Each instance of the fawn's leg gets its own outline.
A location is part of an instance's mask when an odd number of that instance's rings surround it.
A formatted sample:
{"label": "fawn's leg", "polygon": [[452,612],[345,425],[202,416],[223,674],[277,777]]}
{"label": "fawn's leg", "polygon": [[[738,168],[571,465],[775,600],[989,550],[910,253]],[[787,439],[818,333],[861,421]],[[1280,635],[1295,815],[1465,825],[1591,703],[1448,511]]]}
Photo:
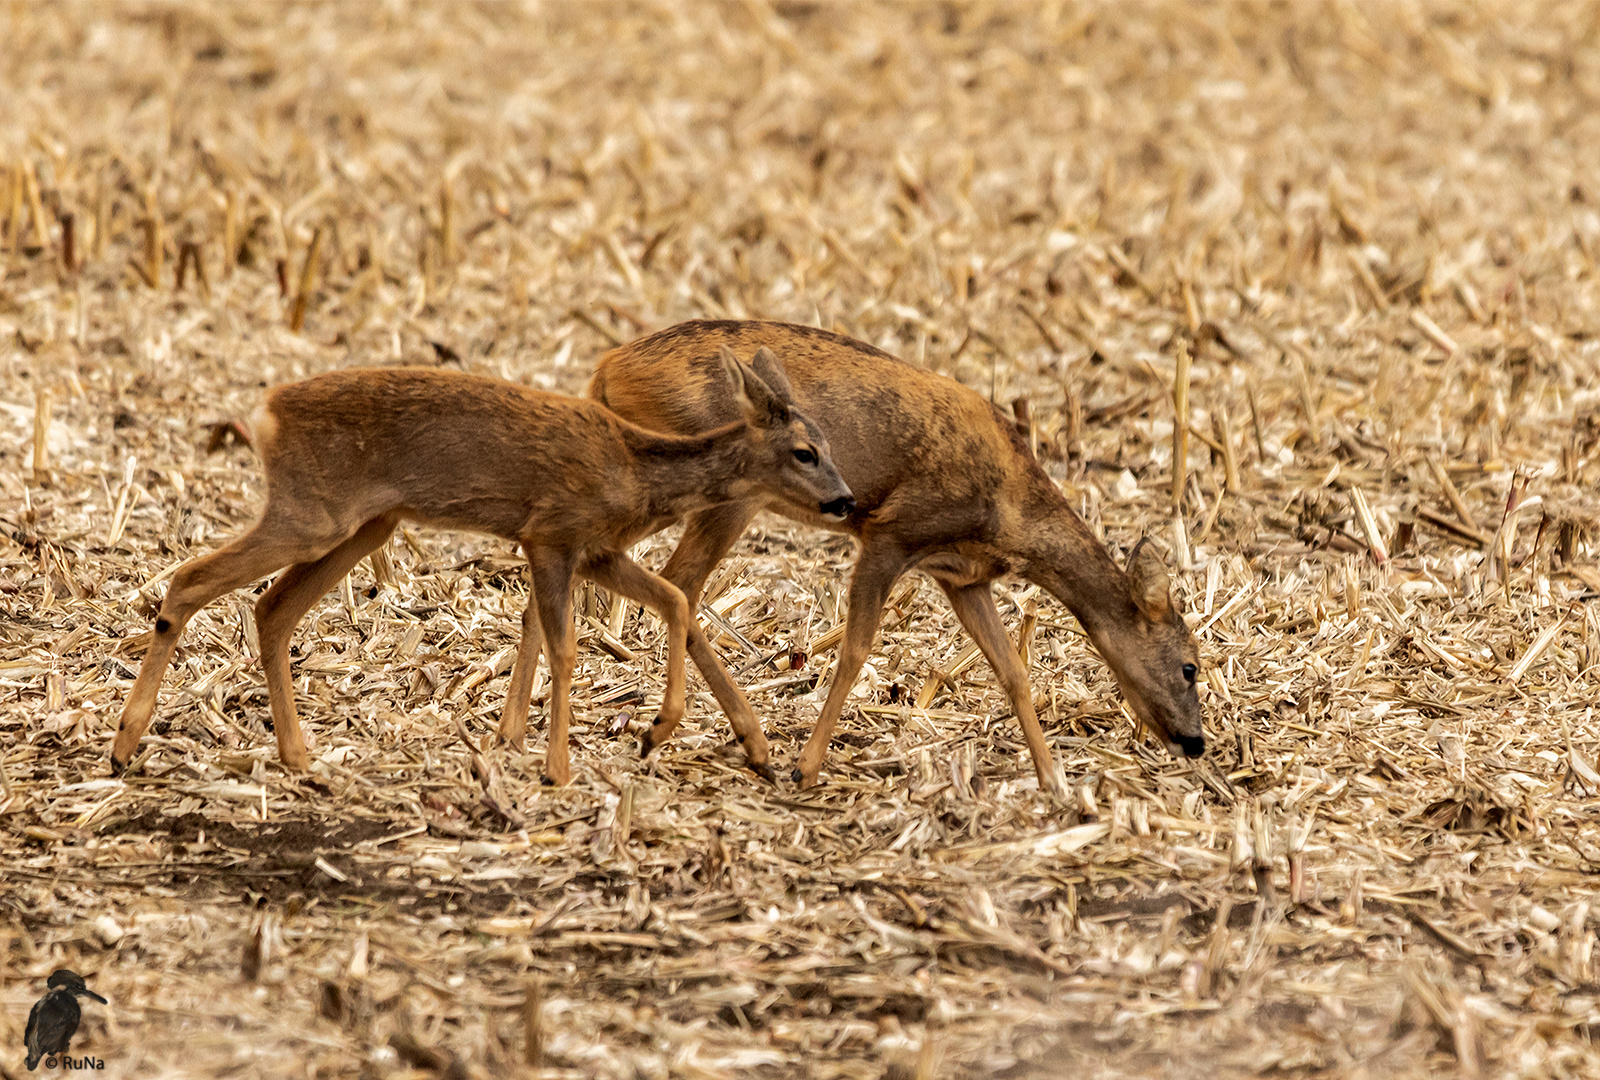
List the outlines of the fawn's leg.
{"label": "fawn's leg", "polygon": [[685,596],[676,586],[639,566],[625,555],[612,552],[586,564],[583,573],[598,585],[656,609],[667,622],[669,647],[667,681],[660,713],[654,725],[641,741],[641,756],[645,756],[668,739],[682,719],[685,709],[685,658],[688,630],[691,620],[689,604]]}
{"label": "fawn's leg", "polygon": [[873,645],[890,588],[904,570],[906,563],[904,554],[895,545],[882,543],[874,545],[863,537],[863,550],[854,571],[849,592],[845,635],[840,647],[838,663],[819,719],[803,750],[791,778],[804,788],[816,783],[822,760],[849,693]]}
{"label": "fawn's leg", "polygon": [[154,625],[154,635],[125,704],[111,755],[112,772],[121,773],[127,766],[140,739],[149,726],[157,699],[160,682],[184,627],[195,612],[215,598],[291,564],[319,557],[328,548],[295,536],[277,536],[275,524],[266,515],[248,532],[209,554],[190,560],[178,569],[167,592]]}
{"label": "fawn's leg", "polygon": [[542,634],[539,624],[536,595],[530,582],[529,598],[522,617],[522,635],[508,685],[500,726],[500,739],[520,751],[524,748],[526,724],[530,707],[533,679],[542,649]]}
{"label": "fawn's leg", "polygon": [[988,660],[1009,699],[1024,733],[1041,790],[1062,798],[1066,793],[1057,790],[1050,754],[1032,703],[1031,687],[1027,671],[1004,627],[995,603],[990,584],[986,582],[960,586],[939,582],[958,618]]}
{"label": "fawn's leg", "polygon": [[529,561],[531,585],[550,665],[551,683],[547,756],[544,777],[547,783],[563,785],[569,782],[571,773],[568,740],[570,717],[570,693],[576,646],[570,606],[574,561],[569,552],[535,547],[524,544],[524,549]]}
{"label": "fawn's leg", "polygon": [[[699,596],[711,571],[719,564],[758,511],[753,504],[729,502],[688,516],[684,534],[660,576],[684,592],[692,614],[698,608]],[[690,619],[686,649],[730,723],[743,748],[750,767],[768,780],[774,780],[768,742],[750,703],[716,655],[697,619]]]}
{"label": "fawn's leg", "polygon": [[281,575],[257,601],[255,610],[263,671],[266,678],[273,725],[282,761],[289,770],[304,771],[310,766],[296,712],[288,648],[293,630],[305,613],[363,558],[386,542],[398,523],[398,517],[384,515],[369,520],[354,535],[317,560],[293,565]]}

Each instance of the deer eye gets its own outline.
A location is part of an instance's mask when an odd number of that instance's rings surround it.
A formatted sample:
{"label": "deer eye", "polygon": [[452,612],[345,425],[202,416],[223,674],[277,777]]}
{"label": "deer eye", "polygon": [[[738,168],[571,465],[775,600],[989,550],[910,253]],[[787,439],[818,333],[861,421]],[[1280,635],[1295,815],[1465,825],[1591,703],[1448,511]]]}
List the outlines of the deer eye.
{"label": "deer eye", "polygon": [[1187,682],[1193,684],[1197,676],[1197,668],[1195,664],[1191,663],[1185,663],[1182,668],[1183,675]]}
{"label": "deer eye", "polygon": [[796,460],[802,464],[809,466],[817,464],[818,460],[817,456],[812,450],[805,448],[798,448],[793,451],[793,455]]}

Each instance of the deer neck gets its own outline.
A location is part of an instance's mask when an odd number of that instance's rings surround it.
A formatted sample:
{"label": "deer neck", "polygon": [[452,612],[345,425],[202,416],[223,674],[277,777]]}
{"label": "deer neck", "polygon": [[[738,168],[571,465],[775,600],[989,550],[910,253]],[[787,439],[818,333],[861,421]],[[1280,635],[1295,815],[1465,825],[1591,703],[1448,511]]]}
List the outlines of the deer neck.
{"label": "deer neck", "polygon": [[1022,555],[1021,573],[1053,595],[1072,611],[1092,638],[1100,629],[1125,620],[1130,597],[1128,580],[1084,522],[1052,486],[1046,497],[1036,499],[1020,525],[1023,533],[1012,546]]}
{"label": "deer neck", "polygon": [[751,459],[746,423],[740,422],[705,433],[683,436],[638,432],[633,442],[638,477],[653,518],[676,518],[706,507],[739,499],[753,490],[748,477]]}

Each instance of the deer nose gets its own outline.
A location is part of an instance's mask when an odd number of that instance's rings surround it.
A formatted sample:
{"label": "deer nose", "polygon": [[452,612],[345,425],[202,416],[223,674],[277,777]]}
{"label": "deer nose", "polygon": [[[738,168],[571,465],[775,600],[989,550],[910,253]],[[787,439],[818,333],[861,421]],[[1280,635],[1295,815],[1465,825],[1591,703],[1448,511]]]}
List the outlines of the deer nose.
{"label": "deer nose", "polygon": [[1187,757],[1194,758],[1202,756],[1205,750],[1205,741],[1203,736],[1179,735],[1174,739]]}
{"label": "deer nose", "polygon": [[819,511],[823,516],[841,520],[849,515],[855,508],[855,502],[851,496],[843,496],[833,500],[819,504]]}

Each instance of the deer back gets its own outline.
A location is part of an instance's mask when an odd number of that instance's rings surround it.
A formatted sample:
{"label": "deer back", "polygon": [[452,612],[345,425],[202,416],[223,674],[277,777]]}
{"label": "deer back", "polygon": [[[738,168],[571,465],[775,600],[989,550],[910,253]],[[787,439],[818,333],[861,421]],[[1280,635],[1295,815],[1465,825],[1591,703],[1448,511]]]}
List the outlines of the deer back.
{"label": "deer back", "polygon": [[273,389],[252,418],[253,441],[266,469],[269,500],[299,515],[323,515],[340,522],[358,522],[398,506],[421,522],[521,539],[531,521],[542,530],[564,533],[625,512],[640,499],[623,464],[629,456],[621,422],[600,405],[466,373],[398,368],[337,371]]}
{"label": "deer back", "polygon": [[1003,506],[1046,479],[1008,420],[977,393],[948,378],[927,372],[862,342],[816,328],[784,323],[729,321],[687,322],[609,351],[599,363],[588,393],[628,420],[654,430],[690,434],[738,417],[731,394],[716,374],[718,350],[725,345],[743,359],[765,346],[780,358],[788,374],[796,404],[825,431],[840,472],[854,495],[859,515],[869,515],[895,495],[894,513],[906,522],[921,520],[949,537],[979,534],[1001,528]]}

